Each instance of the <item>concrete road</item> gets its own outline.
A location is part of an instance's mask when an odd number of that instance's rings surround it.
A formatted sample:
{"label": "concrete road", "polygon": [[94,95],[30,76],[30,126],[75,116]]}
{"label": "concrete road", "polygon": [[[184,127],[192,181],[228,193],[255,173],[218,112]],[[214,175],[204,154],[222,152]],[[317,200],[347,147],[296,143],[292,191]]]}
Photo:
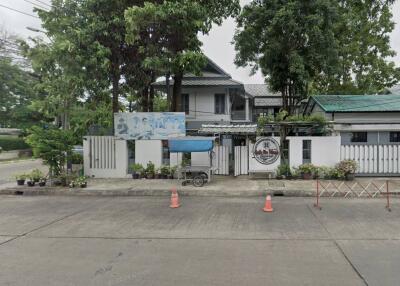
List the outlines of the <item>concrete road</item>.
{"label": "concrete road", "polygon": [[169,198],[153,197],[102,198],[94,197],[21,197],[2,196],[0,200],[0,285],[155,285],[159,286],[236,285],[399,285],[400,235],[400,201],[394,201],[393,212],[386,212],[384,200],[365,200],[323,199],[321,212],[312,207],[313,200],[300,198],[273,198],[274,213],[262,213],[263,198],[240,198],[183,197],[181,209],[169,209]]}
{"label": "concrete road", "polygon": [[1,185],[8,184],[12,182],[15,182],[15,176],[16,174],[27,173],[36,168],[37,168],[45,173],[49,172],[47,167],[43,165],[41,160],[19,160],[21,161],[5,162],[0,162],[0,188],[2,186]]}

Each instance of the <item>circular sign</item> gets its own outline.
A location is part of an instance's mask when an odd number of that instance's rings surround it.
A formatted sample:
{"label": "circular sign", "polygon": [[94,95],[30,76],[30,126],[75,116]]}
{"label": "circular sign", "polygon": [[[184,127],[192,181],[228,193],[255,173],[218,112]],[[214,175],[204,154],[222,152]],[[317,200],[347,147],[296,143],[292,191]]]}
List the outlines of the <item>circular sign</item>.
{"label": "circular sign", "polygon": [[260,163],[265,165],[269,165],[277,161],[280,155],[280,151],[278,142],[274,139],[270,138],[263,138],[258,140],[255,144],[253,148],[253,155],[256,160]]}

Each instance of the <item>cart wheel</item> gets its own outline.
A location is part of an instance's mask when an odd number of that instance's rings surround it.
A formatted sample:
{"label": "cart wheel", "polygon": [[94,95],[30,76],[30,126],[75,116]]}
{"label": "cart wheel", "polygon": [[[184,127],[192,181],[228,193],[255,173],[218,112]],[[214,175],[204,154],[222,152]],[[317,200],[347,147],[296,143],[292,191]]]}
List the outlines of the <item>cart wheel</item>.
{"label": "cart wheel", "polygon": [[193,179],[193,185],[196,187],[202,187],[204,184],[204,177],[200,175],[196,176]]}
{"label": "cart wheel", "polygon": [[200,172],[200,176],[202,176],[206,182],[208,179],[208,175],[206,173],[202,172],[201,174]]}

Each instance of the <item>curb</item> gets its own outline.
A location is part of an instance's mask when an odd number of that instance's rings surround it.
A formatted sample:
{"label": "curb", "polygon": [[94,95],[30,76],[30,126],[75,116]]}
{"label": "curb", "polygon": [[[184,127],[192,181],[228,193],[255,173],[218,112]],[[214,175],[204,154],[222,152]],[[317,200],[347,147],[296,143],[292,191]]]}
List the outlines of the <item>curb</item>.
{"label": "curb", "polygon": [[[143,197],[147,196],[162,197],[170,196],[171,192],[172,191],[163,189],[143,190],[124,189],[116,190],[87,189],[67,188],[37,187],[21,188],[9,188],[0,190],[0,195],[31,196],[92,196],[115,197]],[[200,188],[195,190],[182,189],[178,189],[179,196],[190,197],[262,197],[269,193],[273,196],[298,197],[314,197],[316,192],[307,190],[289,190],[276,188],[271,190],[271,188],[263,190],[230,191],[212,190],[205,190]]]}

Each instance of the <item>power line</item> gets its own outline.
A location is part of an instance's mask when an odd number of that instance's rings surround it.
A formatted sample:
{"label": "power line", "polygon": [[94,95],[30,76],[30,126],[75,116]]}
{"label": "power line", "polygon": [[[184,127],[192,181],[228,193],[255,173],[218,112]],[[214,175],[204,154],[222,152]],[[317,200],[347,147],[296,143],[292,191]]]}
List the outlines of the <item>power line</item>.
{"label": "power line", "polygon": [[23,14],[27,16],[28,16],[39,19],[40,18],[36,16],[22,11],[16,9],[0,4],[0,7],[2,7],[18,13]]}
{"label": "power line", "polygon": [[41,3],[41,5],[44,5],[50,8],[52,8],[52,6],[51,5],[39,0],[33,0],[39,3]]}
{"label": "power line", "polygon": [[48,12],[47,7],[43,6],[40,4],[35,3],[28,0],[23,0],[23,1],[31,4],[35,7],[33,8],[39,8],[37,9],[43,10]]}

